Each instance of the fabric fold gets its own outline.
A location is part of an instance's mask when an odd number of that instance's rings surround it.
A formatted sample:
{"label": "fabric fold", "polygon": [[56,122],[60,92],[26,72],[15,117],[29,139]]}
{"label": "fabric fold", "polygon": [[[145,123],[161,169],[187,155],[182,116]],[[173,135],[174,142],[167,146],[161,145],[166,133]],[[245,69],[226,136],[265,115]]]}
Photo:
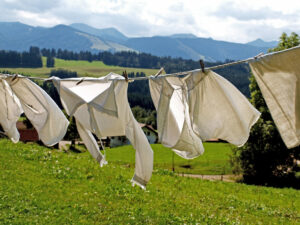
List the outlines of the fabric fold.
{"label": "fabric fold", "polygon": [[204,73],[200,71],[192,73],[188,76],[185,79],[188,91],[188,100],[190,108],[190,113],[193,129],[203,141],[211,139],[221,139],[240,147],[245,144],[249,137],[251,127],[256,123],[260,116],[260,112],[254,108],[244,95],[233,85],[223,77],[212,71],[207,71]]}
{"label": "fabric fold", "polygon": [[299,61],[300,55],[300,47],[277,53],[270,54],[258,58],[250,62],[250,67],[262,93],[277,128],[284,142],[289,149],[300,145],[300,65]]}
{"label": "fabric fold", "polygon": [[150,77],[149,82],[151,96],[157,112],[157,122],[159,139],[164,146],[172,148],[173,151],[180,156],[186,159],[192,159],[204,153],[204,150],[201,139],[196,135],[192,128],[189,113],[189,107],[187,103],[187,96],[185,84],[181,78],[177,77],[167,77],[169,78],[161,77],[156,78],[154,77]]}
{"label": "fabric fold", "polygon": [[92,133],[84,127],[81,123],[76,120],[76,126],[81,139],[83,139],[82,140],[90,153],[96,160],[100,165],[100,167],[108,163],[107,162],[105,159],[105,156],[100,152],[99,147]]}
{"label": "fabric fold", "polygon": [[162,144],[170,148],[180,156],[187,159],[191,159],[201,155],[204,151],[202,141],[213,139],[221,139],[238,146],[243,146],[248,139],[251,128],[261,115],[250,103],[232,84],[222,77],[212,71],[208,71],[204,73],[200,71],[194,71],[184,77],[150,77],[149,82],[151,96],[157,112],[157,119],[159,138]]}
{"label": "fabric fold", "polygon": [[7,82],[3,79],[1,79],[0,86],[0,106],[1,104],[0,111],[0,125],[1,125],[3,129],[5,134],[15,143],[19,141],[20,135],[17,129],[16,124],[20,116],[23,112],[22,108],[18,99],[14,94]]}
{"label": "fabric fold", "polygon": [[59,92],[62,103],[68,114],[75,117],[77,124],[77,128],[83,141],[93,157],[97,160],[105,160],[105,156],[100,153],[97,143],[92,133],[99,138],[109,136],[121,136],[126,135],[135,149],[136,153],[135,174],[132,179],[132,182],[137,184],[145,189],[146,184],[150,179],[153,168],[153,152],[144,133],[135,119],[131,111],[127,98],[127,94],[128,84],[122,76],[112,73],[104,77],[86,80],[80,79],[65,80],[57,78],[53,78],[54,83]]}
{"label": "fabric fold", "polygon": [[65,136],[69,122],[66,118],[63,113],[56,104],[46,92],[41,88],[33,82],[23,77],[9,77],[5,79],[10,86],[13,92],[18,98],[26,116],[30,121],[34,127],[37,131],[40,139],[44,144],[48,146],[52,146],[56,144]]}

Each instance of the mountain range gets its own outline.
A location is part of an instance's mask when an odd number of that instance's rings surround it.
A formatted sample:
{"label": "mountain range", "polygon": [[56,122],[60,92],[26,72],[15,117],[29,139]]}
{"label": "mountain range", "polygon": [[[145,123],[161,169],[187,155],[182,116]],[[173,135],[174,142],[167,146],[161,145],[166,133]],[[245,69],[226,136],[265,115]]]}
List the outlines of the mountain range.
{"label": "mountain range", "polygon": [[43,48],[65,49],[75,51],[90,51],[94,53],[101,51],[108,51],[112,52],[123,51],[132,51],[149,53],[153,55],[160,56],[180,57],[186,59],[191,59],[196,60],[203,59],[210,62],[230,60],[238,60],[254,56],[262,52],[266,52],[268,48],[276,46],[278,42],[266,42],[260,39],[245,44],[222,41],[215,40],[211,38],[204,38],[198,37],[192,34],[176,34],[169,36],[138,37],[134,38],[127,37],[115,28],[98,29],[81,23],[76,23],[69,25],[58,25],[50,28],[30,26],[19,22],[0,22],[0,49],[5,50],[12,50],[21,51],[28,50],[30,46],[36,46]]}

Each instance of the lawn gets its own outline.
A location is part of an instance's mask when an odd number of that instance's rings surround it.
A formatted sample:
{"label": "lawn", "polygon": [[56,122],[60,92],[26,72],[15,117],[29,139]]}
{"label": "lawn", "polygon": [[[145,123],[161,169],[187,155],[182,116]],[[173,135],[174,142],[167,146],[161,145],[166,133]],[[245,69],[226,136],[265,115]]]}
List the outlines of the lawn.
{"label": "lawn", "polygon": [[[211,175],[232,174],[232,171],[229,162],[229,156],[231,153],[231,145],[227,143],[204,143],[205,153],[195,159],[191,160],[187,160],[180,157],[169,149],[165,147],[160,144],[153,144],[152,148],[154,152],[154,167],[163,169],[167,169],[172,171],[173,167],[173,156],[174,158],[174,169],[176,173],[201,174]],[[125,164],[129,165],[130,167],[134,167],[134,150],[131,145],[124,146],[110,149],[106,150],[108,161],[120,164],[120,165]]]}
{"label": "lawn", "polygon": [[[108,150],[108,156],[109,164],[102,168],[94,161],[88,153],[66,153],[32,144],[14,144],[3,138],[0,142],[0,224],[300,224],[300,191],[286,188],[282,189],[244,185],[244,184],[207,181],[203,180],[177,176],[170,172],[156,167],[145,192],[137,186],[131,187],[130,180],[133,174],[133,168],[117,162],[113,155],[118,149]],[[156,164],[161,162],[156,159]]]}
{"label": "lawn", "polygon": [[46,65],[46,59],[47,58],[43,57],[43,68],[0,68],[1,71],[7,70],[13,73],[21,73],[27,75],[33,76],[48,77],[52,69],[56,69],[60,68],[69,70],[77,72],[79,76],[84,76],[97,77],[106,75],[111,72],[121,74],[125,69],[128,73],[133,72],[143,72],[147,75],[151,75],[155,74],[159,70],[154,69],[132,68],[105,65],[102,61],[96,61],[90,62],[86,61],[82,61],[55,59],[55,68],[48,68],[44,65]]}

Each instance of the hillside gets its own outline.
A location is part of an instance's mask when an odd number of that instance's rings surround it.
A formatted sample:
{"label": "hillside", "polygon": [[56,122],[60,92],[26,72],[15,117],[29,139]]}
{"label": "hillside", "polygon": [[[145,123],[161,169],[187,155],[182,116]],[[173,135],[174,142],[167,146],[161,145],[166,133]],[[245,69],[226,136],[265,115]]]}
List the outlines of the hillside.
{"label": "hillside", "polygon": [[14,50],[21,51],[28,50],[30,46],[36,46],[40,48],[68,49],[74,51],[94,51],[92,52],[101,51],[132,51],[134,50],[122,45],[112,42],[106,41],[97,36],[77,30],[69,26],[63,25],[59,25],[49,28],[35,27],[23,24],[18,22],[12,23],[0,22],[0,36],[2,40],[0,43],[0,49],[7,50]]}
{"label": "hillside", "polygon": [[274,41],[266,42],[261,39],[257,39],[253,41],[246,43],[249,45],[260,47],[275,48],[273,47],[277,46],[278,42],[276,41]]}
{"label": "hillside", "polygon": [[112,162],[102,168],[94,161],[88,153],[65,153],[52,149],[45,148],[34,144],[14,144],[6,140],[0,140],[0,224],[7,224],[286,224],[299,224],[300,202],[300,192],[292,189],[279,189],[233,183],[215,182],[177,176],[170,172],[156,168],[145,192],[138,187],[131,187],[130,180],[133,174],[133,167]]}
{"label": "hillside", "polygon": [[262,52],[266,52],[269,46],[264,46],[260,43],[255,42],[251,44],[243,44],[214,40],[210,38],[201,38],[191,34],[177,34],[161,37],[162,36],[129,38],[114,28],[97,29],[84,24],[58,25],[50,28],[40,27],[35,27],[17,22],[0,22],[0,49],[23,51],[29,49],[30,46],[35,46],[43,48],[65,49],[75,51],[91,51],[95,53],[102,51],[118,52],[119,51],[135,51],[149,53],[158,56],[163,56],[180,57],[186,59],[191,59],[196,60],[203,59],[211,62],[242,59],[252,57]]}
{"label": "hillside", "polygon": [[85,24],[79,23],[74,23],[69,26],[72,27],[76,29],[102,38],[105,40],[113,41],[114,42],[121,43],[127,40],[129,38],[127,37],[116,29],[115,28],[111,28],[99,29],[89,26]]}
{"label": "hillside", "polygon": [[218,41],[208,38],[185,38],[163,37],[155,36],[157,37],[141,38],[132,38],[127,40],[124,44],[129,47],[137,50],[141,52],[144,52],[159,56],[181,57],[185,59],[189,59],[198,60],[202,58],[206,61],[213,62],[220,61],[224,61],[228,59],[233,60],[237,60],[252,57],[256,55],[261,52],[266,52],[268,48],[264,47],[250,46],[250,45],[227,42],[222,41]]}

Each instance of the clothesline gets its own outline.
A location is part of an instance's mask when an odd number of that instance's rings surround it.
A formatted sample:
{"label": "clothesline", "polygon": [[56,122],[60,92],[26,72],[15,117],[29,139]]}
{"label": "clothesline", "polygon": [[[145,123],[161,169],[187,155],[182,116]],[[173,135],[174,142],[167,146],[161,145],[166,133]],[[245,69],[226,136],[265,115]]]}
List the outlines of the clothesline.
{"label": "clothesline", "polygon": [[[160,78],[147,77],[142,79],[149,79],[149,89],[157,114],[158,138],[164,146],[169,147],[177,154],[183,158],[192,159],[203,153],[204,149],[202,141],[215,138],[226,141],[237,146],[242,146],[248,140],[251,128],[258,119],[260,114],[232,83],[211,70],[241,63],[248,62],[277,128],[284,142],[289,149],[300,145],[300,119],[299,101],[300,91],[299,85],[300,75],[300,66],[298,62],[300,58],[300,46],[291,49],[264,55],[260,55],[247,59],[207,68],[205,72],[202,64],[200,69],[174,74],[160,75],[161,69],[154,77],[160,76]],[[67,115],[75,117],[77,130],[87,149],[96,161],[102,166],[106,164],[105,155],[101,153],[97,142],[93,134],[100,138],[106,136],[126,136],[136,151],[135,173],[131,182],[145,188],[151,177],[153,166],[153,152],[146,136],[134,117],[127,99],[128,86],[126,82],[128,78],[125,71],[123,76],[112,73],[100,78],[74,78],[62,79],[55,77],[46,78],[36,77],[37,80],[52,81],[58,92],[63,106]],[[47,146],[52,146],[62,140],[66,133],[70,122],[55,102],[40,86],[29,79],[18,79],[28,77],[17,75],[0,74],[0,123],[6,135],[15,143],[19,141],[20,137],[16,124],[23,112],[38,132],[39,139]],[[171,79],[163,79],[167,76],[178,76]],[[186,75],[183,81],[179,75]],[[123,82],[111,82],[118,79]],[[81,82],[87,80],[91,82]]]}
{"label": "clothesline", "polygon": [[[273,55],[292,50],[298,48],[300,48],[300,45],[295,47],[279,51],[266,54],[262,53],[261,53],[256,56],[245,59],[227,63],[222,64],[214,66],[204,68],[204,70],[208,71],[209,70],[213,70],[220,69],[226,67],[250,62],[266,56]],[[0,78],[2,77],[17,76],[21,78],[26,78],[34,80],[49,81],[53,79],[50,77],[51,78],[33,77],[21,76],[18,74],[12,74],[14,75],[0,73]],[[186,75],[193,72],[197,72],[201,70],[202,69],[195,69],[193,70],[169,74],[159,75],[157,76],[162,77],[166,77]],[[140,80],[147,80],[150,78],[148,77],[135,77],[133,78],[128,78],[129,81]],[[82,80],[89,81],[89,80],[96,81],[98,81],[94,78],[82,78]],[[63,80],[69,80],[71,81],[78,80],[78,78],[66,78]],[[119,78],[115,78],[113,79],[108,79],[111,80],[119,80]]]}

